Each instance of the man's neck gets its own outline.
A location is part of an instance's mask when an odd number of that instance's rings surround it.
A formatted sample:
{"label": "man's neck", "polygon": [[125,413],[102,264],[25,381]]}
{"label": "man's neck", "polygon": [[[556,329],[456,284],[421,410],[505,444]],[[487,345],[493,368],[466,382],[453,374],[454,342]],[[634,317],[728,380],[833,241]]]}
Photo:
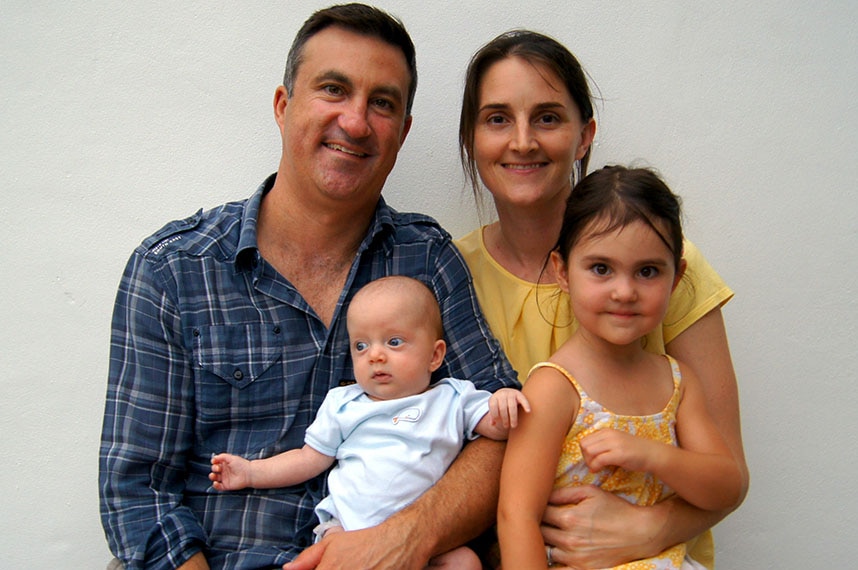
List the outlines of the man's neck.
{"label": "man's neck", "polygon": [[275,183],[275,187],[264,197],[260,207],[258,223],[257,242],[261,255],[282,275],[291,282],[328,327],[331,323],[336,306],[354,258],[371,222],[373,210],[363,212],[345,208],[320,208],[293,198]]}

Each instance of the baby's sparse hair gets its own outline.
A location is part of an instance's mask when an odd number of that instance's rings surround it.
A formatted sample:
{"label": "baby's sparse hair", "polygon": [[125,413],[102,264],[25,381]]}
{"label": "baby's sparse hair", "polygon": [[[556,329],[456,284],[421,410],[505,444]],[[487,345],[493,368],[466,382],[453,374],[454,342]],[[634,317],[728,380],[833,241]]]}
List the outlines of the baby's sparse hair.
{"label": "baby's sparse hair", "polygon": [[388,295],[392,293],[408,295],[416,313],[422,317],[435,332],[438,339],[443,339],[444,334],[440,308],[434,293],[428,286],[418,279],[401,275],[392,275],[373,280],[362,287],[353,297],[352,304],[361,297],[376,294]]}
{"label": "baby's sparse hair", "polygon": [[[635,221],[642,221],[651,227],[672,253],[676,270],[680,267],[683,248],[683,238],[681,220],[681,199],[673,193],[654,171],[644,168],[627,168],[623,166],[607,166],[590,174],[574,187],[567,201],[562,227],[555,249],[566,262],[572,250],[588,229],[593,229],[596,235],[602,235],[626,226]],[[593,223],[599,223],[598,228],[590,228]]]}

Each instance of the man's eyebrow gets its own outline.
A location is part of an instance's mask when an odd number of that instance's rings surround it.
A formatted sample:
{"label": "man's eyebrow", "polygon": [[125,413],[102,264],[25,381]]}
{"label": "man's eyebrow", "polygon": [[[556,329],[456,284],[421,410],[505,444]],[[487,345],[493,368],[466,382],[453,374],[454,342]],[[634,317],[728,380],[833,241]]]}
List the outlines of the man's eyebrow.
{"label": "man's eyebrow", "polygon": [[327,70],[318,75],[315,79],[316,83],[327,81],[334,81],[343,84],[348,87],[353,87],[353,82],[344,74],[335,70]]}
{"label": "man's eyebrow", "polygon": [[[315,79],[315,83],[321,83],[327,81],[332,81],[343,85],[350,90],[354,87],[354,83],[348,76],[341,72],[336,70],[328,70],[319,74]],[[404,100],[403,91],[398,85],[392,84],[384,84],[376,87],[373,92],[374,95],[381,95],[389,97],[400,103]]]}

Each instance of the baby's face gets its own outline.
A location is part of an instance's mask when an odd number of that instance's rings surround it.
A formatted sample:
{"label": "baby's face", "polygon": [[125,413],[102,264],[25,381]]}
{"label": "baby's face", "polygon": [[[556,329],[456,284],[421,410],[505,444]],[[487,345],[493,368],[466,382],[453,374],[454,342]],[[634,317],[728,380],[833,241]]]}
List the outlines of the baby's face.
{"label": "baby's face", "polygon": [[395,295],[382,298],[375,296],[360,299],[349,308],[348,327],[355,377],[358,383],[371,398],[379,400],[396,399],[420,393],[428,388],[432,373],[443,361],[444,345],[426,319],[421,316],[405,296]]}

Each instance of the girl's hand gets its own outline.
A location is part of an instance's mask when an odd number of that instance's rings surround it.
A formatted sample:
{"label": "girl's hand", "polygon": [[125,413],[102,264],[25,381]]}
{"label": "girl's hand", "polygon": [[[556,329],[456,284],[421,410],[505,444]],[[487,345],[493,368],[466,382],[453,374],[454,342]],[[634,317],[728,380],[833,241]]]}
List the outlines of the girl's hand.
{"label": "girl's hand", "polygon": [[626,432],[610,429],[603,429],[587,435],[580,440],[580,445],[583,457],[590,470],[594,472],[609,466],[621,467],[629,471],[652,472],[652,466],[664,449],[665,444],[657,441],[635,436]]}

